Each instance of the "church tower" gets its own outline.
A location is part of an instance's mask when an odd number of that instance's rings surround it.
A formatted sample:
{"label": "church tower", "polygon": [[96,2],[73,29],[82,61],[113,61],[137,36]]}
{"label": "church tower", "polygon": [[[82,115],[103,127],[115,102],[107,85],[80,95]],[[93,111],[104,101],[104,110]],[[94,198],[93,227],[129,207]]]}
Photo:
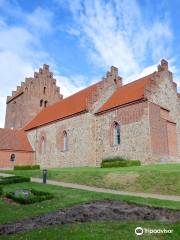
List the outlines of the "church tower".
{"label": "church tower", "polygon": [[56,84],[56,79],[53,78],[53,73],[49,71],[49,66],[45,64],[42,66],[44,67],[39,69],[39,72],[34,72],[34,77],[26,78],[25,82],[21,82],[21,86],[17,87],[16,91],[12,91],[12,96],[7,97],[6,115],[5,122],[5,128],[22,128],[30,121],[44,108],[62,99],[64,97],[60,93],[60,88]]}

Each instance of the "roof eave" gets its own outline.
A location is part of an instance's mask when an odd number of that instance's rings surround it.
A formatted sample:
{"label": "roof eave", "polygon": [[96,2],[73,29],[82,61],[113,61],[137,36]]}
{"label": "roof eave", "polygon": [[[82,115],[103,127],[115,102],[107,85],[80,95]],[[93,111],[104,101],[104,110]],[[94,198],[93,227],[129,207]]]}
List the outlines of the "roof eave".
{"label": "roof eave", "polygon": [[5,149],[0,149],[0,151],[7,151],[20,152],[28,152],[33,153],[36,151],[32,150],[24,150],[20,149],[22,150],[18,149],[4,148]]}
{"label": "roof eave", "polygon": [[130,105],[135,104],[139,102],[147,101],[147,98],[143,97],[139,99],[134,101],[129,102],[124,104],[118,105],[114,107],[112,107],[108,109],[96,112],[95,115],[100,115],[105,113],[108,112],[112,111],[116,109]]}
{"label": "roof eave", "polygon": [[39,125],[29,128],[25,129],[27,128],[24,128],[24,131],[27,131],[25,132],[30,131],[41,127],[57,122],[58,121],[62,121],[62,120],[76,116],[87,112],[89,111],[86,109],[84,110],[79,112],[65,117],[54,120],[43,124]]}

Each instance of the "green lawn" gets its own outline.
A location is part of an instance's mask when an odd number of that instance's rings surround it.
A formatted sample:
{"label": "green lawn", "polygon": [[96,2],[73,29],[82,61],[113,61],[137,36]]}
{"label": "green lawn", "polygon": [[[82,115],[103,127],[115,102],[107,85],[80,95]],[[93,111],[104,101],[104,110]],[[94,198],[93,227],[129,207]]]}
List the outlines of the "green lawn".
{"label": "green lawn", "polygon": [[[54,199],[28,205],[23,205],[8,203],[0,196],[0,224],[2,224],[34,216],[45,214],[56,210],[60,208],[69,207],[81,203],[104,199],[121,200],[133,203],[138,203],[153,206],[172,208],[180,210],[180,202],[169,201],[153,199],[148,199],[137,197],[124,196],[102,193],[91,192],[82,190],[66,188],[35,183],[19,183],[15,184],[5,185],[3,189],[5,192],[17,189],[22,189],[32,188],[38,190],[51,192],[55,195]],[[130,240],[133,239],[137,239],[134,233],[135,227],[139,226],[149,228],[173,229],[175,233],[167,235],[169,234],[144,235],[141,239],[178,239],[180,232],[180,222],[172,224],[152,221],[137,221],[135,222],[117,221],[111,222],[97,222],[78,224],[69,224],[62,226],[55,226],[9,236],[0,236],[0,239],[29,240],[33,239],[44,240],[54,239],[71,240],[79,239],[77,240],[91,239],[95,240],[126,239]]]}
{"label": "green lawn", "polygon": [[[5,239],[14,240],[72,240],[128,240],[139,239],[168,240],[178,240],[180,235],[180,223],[173,224],[169,224],[154,222],[138,222],[134,223],[130,222],[116,222],[98,222],[78,224],[72,224],[61,226],[51,227],[19,234],[14,235],[5,237],[6,236],[0,237],[0,240],[7,240]],[[145,234],[142,236],[135,236],[134,230],[138,225],[144,228],[159,229],[172,229],[174,233],[170,234]]]}
{"label": "green lawn", "polygon": [[45,191],[53,193],[55,197],[53,199],[34,204],[26,205],[10,204],[4,201],[4,199],[0,198],[0,224],[9,222],[29,217],[38,215],[43,214],[54,211],[60,208],[69,207],[80,203],[89,202],[93,200],[109,199],[116,200],[122,200],[133,203],[138,203],[153,206],[165,207],[169,208],[180,209],[180,202],[152,199],[137,197],[123,196],[111,194],[93,192],[75,189],[66,188],[62,187],[46,185],[35,183],[20,183],[14,184],[4,186],[4,190],[5,192],[17,189],[22,189],[33,188],[33,189]]}
{"label": "green lawn", "polygon": [[[61,181],[68,182],[83,184],[93,186],[108,188],[119,190],[130,191],[143,192],[165,194],[176,195],[180,195],[180,164],[160,164],[156,165],[151,165],[131,167],[113,168],[97,168],[93,167],[73,168],[64,168],[48,169],[48,178]],[[17,171],[5,171],[11,173],[18,175],[31,176],[38,177],[42,177],[42,170],[24,170],[26,171],[21,170]]]}

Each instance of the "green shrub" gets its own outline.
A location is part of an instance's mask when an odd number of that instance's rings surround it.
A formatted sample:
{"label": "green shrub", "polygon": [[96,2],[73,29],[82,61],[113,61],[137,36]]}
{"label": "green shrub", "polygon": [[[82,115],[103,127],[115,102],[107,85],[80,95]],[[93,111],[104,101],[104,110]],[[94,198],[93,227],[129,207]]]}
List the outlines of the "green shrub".
{"label": "green shrub", "polygon": [[26,165],[22,166],[24,165],[20,166],[16,165],[18,166],[14,166],[14,170],[39,170],[40,169],[40,165]]}
{"label": "green shrub", "polygon": [[29,177],[17,176],[9,176],[11,177],[6,177],[0,178],[0,185],[4,185],[17,183],[26,182],[30,182],[30,178]]}
{"label": "green shrub", "polygon": [[141,164],[142,163],[138,160],[131,160],[121,157],[112,157],[104,159],[103,159],[101,163],[101,167],[103,168],[110,167],[125,167],[136,166],[140,166]]}
{"label": "green shrub", "polygon": [[119,161],[130,160],[126,158],[121,156],[115,156],[113,157],[108,157],[102,160],[102,162],[108,162],[115,161]]}
{"label": "green shrub", "polygon": [[1,185],[0,188],[0,197],[3,193],[3,190]]}
{"label": "green shrub", "polygon": [[43,201],[46,200],[52,199],[53,198],[53,194],[46,192],[39,191],[32,189],[30,189],[31,193],[29,197],[27,198],[26,198],[21,194],[20,194],[17,196],[16,197],[14,192],[10,192],[6,193],[6,197],[11,199],[21,204],[30,204]]}

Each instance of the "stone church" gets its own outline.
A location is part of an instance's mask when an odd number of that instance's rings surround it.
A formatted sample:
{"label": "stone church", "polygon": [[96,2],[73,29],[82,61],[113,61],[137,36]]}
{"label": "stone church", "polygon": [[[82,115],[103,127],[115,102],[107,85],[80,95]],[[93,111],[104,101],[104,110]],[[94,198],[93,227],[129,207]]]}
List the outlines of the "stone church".
{"label": "stone church", "polygon": [[[10,168],[14,165],[40,164],[44,168],[60,167],[99,166],[103,158],[115,156],[122,156],[129,159],[139,160],[144,164],[162,163],[171,162],[180,162],[180,96],[177,91],[177,86],[173,79],[172,73],[168,70],[168,62],[162,59],[155,72],[147,76],[127,84],[123,85],[122,79],[118,74],[118,69],[112,66],[110,70],[102,80],[64,99],[57,84],[52,74],[49,70],[49,66],[45,65],[36,72],[33,78],[28,78],[17,87],[17,90],[12,92],[12,96],[7,97],[7,104],[5,124],[5,128],[0,130],[0,168]],[[11,161],[12,154],[15,154],[15,162]]]}

